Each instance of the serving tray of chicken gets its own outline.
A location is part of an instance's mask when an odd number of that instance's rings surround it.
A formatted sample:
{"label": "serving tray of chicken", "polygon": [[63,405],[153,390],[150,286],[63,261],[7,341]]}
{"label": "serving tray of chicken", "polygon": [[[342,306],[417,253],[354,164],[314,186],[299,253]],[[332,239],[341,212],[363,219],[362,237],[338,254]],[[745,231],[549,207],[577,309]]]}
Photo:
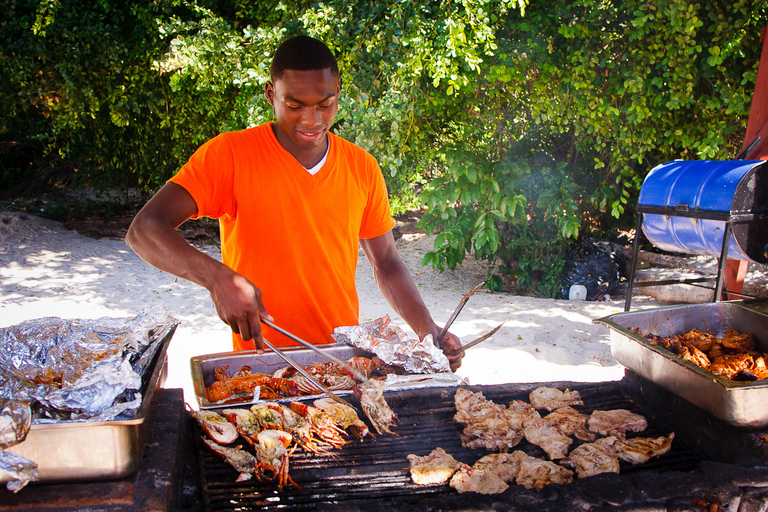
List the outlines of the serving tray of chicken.
{"label": "serving tray of chicken", "polygon": [[665,307],[635,312],[618,313],[594,321],[610,326],[611,348],[612,354],[619,363],[695,405],[710,414],[734,426],[754,429],[768,426],[768,347],[768,314],[764,311],[739,302],[718,302],[702,304]]}

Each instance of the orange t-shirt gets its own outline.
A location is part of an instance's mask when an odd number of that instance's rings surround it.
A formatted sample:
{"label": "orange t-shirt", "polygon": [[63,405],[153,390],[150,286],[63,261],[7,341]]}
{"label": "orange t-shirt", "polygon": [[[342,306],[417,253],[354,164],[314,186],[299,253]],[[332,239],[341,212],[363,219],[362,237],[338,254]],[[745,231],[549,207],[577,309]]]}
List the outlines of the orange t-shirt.
{"label": "orange t-shirt", "polygon": [[[376,160],[361,148],[331,133],[328,159],[317,174],[312,175],[278,143],[270,123],[242,131],[223,133],[201,146],[171,181],[183,187],[193,196],[198,208],[197,217],[219,218],[223,263],[249,279],[261,290],[264,304],[277,325],[314,344],[334,343],[330,335],[337,326],[359,324],[359,304],[355,283],[360,238],[367,239],[384,234],[395,225],[390,213],[385,182]],[[264,325],[265,338],[277,346],[291,346],[297,343]],[[254,345],[233,333],[234,350],[253,349]]]}

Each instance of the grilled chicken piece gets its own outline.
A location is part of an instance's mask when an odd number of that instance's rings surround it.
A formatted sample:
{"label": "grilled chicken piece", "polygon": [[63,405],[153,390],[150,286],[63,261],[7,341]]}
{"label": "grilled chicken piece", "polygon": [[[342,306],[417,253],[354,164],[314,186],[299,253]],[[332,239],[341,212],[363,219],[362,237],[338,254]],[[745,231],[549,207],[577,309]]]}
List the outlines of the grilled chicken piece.
{"label": "grilled chicken piece", "polygon": [[755,378],[745,378],[741,377],[740,380],[757,380],[766,376],[764,356],[758,354],[756,358],[754,353],[744,353],[742,354],[723,354],[713,361],[713,363],[706,369],[716,375],[729,379],[734,379],[738,378],[743,374],[753,374]]}
{"label": "grilled chicken piece", "polygon": [[479,469],[487,471],[491,471],[501,478],[505,483],[514,483],[519,470],[520,461],[524,458],[529,456],[521,451],[515,451],[511,453],[501,453],[489,454],[482,457],[472,465],[472,469]]}
{"label": "grilled chicken piece", "polygon": [[716,342],[720,343],[723,347],[729,350],[739,352],[747,352],[755,350],[755,343],[750,333],[742,333],[733,329],[727,329],[724,338],[717,338]]}
{"label": "grilled chicken piece", "polygon": [[475,469],[463,463],[461,467],[453,476],[450,482],[450,486],[455,489],[461,494],[467,492],[473,492],[483,494],[497,494],[505,492],[510,486],[492,471],[480,469]]}
{"label": "grilled chicken piece", "polygon": [[527,456],[521,458],[520,465],[516,479],[517,485],[523,485],[526,489],[541,488],[550,484],[570,484],[573,480],[573,471],[552,462],[525,455]]}
{"label": "grilled chicken piece", "polygon": [[526,420],[536,418],[542,418],[539,413],[532,405],[520,400],[514,400],[509,403],[507,412],[504,413],[505,417],[509,420],[512,427],[518,430],[522,430]]}
{"label": "grilled chicken piece", "polygon": [[708,353],[715,341],[716,335],[712,332],[708,330],[701,331],[695,328],[688,332],[679,336],[681,342],[690,347],[694,347],[701,352]]}
{"label": "grilled chicken piece", "polygon": [[517,445],[524,437],[523,431],[512,427],[509,420],[505,414],[493,415],[480,416],[473,418],[471,422],[466,425],[460,437],[464,447],[473,449],[484,448],[489,451],[497,451],[506,452],[511,448]]}
{"label": "grilled chicken piece", "polygon": [[475,393],[460,387],[455,394],[455,401],[457,412],[454,417],[456,421],[465,425],[461,438],[463,446],[474,449],[484,448],[490,451],[500,451],[505,452],[516,445],[523,439],[522,424],[525,418],[529,417],[538,416],[537,412],[522,402],[518,404],[510,404],[510,409],[486,399],[481,392]]}
{"label": "grilled chicken piece", "polygon": [[635,465],[645,463],[653,457],[657,457],[667,453],[671,449],[671,445],[674,438],[674,432],[667,436],[661,436],[657,438],[642,438],[638,437],[629,439],[619,439],[610,446],[610,451],[620,459]]}
{"label": "grilled chicken piece", "polygon": [[706,368],[710,366],[710,361],[706,354],[694,346],[680,345],[678,354],[681,358],[703,368]]}
{"label": "grilled chicken piece", "polygon": [[466,424],[470,422],[474,417],[499,414],[506,408],[502,404],[497,404],[485,398],[482,392],[473,392],[464,388],[458,388],[455,394],[454,401],[457,412],[454,417],[455,421]]}
{"label": "grilled chicken piece", "polygon": [[441,484],[448,481],[461,466],[462,464],[439,447],[434,449],[431,453],[425,456],[419,456],[412,454],[406,456],[410,463],[410,472],[413,482],[418,485]]}
{"label": "grilled chicken piece", "polygon": [[545,409],[551,412],[559,408],[574,405],[583,405],[579,391],[570,391],[567,389],[563,391],[553,388],[542,386],[532,391],[529,396],[530,402],[533,407],[537,409]]}
{"label": "grilled chicken piece", "polygon": [[528,419],[524,425],[524,434],[529,443],[539,446],[546,452],[549,458],[553,460],[560,459],[566,456],[569,448],[573,441],[571,438],[565,435],[556,427],[548,424],[542,419]]}
{"label": "grilled chicken piece", "polygon": [[560,464],[569,467],[574,468],[578,478],[583,478],[607,472],[615,473],[619,474],[619,464],[617,455],[610,451],[612,446],[616,444],[618,438],[611,436],[612,437],[602,438],[593,443],[585,443],[576,448],[570,453],[568,457],[561,460]]}
{"label": "grilled chicken piece", "polygon": [[554,426],[562,433],[567,436],[574,435],[579,439],[583,441],[591,441],[595,439],[595,434],[589,431],[586,426],[589,416],[578,411],[569,406],[557,409],[543,418],[548,425]]}
{"label": "grilled chicken piece", "polygon": [[603,436],[610,436],[625,437],[627,432],[641,432],[647,428],[647,420],[643,416],[624,409],[617,409],[605,411],[594,411],[588,421],[588,429]]}

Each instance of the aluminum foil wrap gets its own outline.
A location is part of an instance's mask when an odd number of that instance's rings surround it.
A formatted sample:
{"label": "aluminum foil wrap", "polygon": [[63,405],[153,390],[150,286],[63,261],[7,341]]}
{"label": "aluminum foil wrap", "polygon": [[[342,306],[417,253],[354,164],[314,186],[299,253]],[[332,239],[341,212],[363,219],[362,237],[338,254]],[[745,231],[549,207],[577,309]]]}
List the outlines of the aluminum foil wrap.
{"label": "aluminum foil wrap", "polygon": [[0,398],[30,402],[33,424],[66,421],[108,421],[116,418],[130,419],[141,404],[142,379],[163,339],[178,323],[160,307],[143,310],[134,318],[104,318],[93,320],[68,320],[52,317],[31,320],[0,330]]}
{"label": "aluminum foil wrap", "polygon": [[446,356],[433,342],[432,335],[428,335],[422,340],[409,338],[401,328],[391,323],[390,316],[386,315],[378,319],[358,325],[337,327],[331,336],[334,340],[348,344],[373,353],[388,364],[403,367],[408,373],[439,373],[451,371],[449,362]]}

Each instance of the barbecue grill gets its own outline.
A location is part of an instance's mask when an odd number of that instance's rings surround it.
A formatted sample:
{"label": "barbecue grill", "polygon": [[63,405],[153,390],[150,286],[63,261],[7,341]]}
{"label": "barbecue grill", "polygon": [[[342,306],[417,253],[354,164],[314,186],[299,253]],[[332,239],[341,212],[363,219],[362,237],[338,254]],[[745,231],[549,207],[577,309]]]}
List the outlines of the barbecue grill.
{"label": "barbecue grill", "polygon": [[[624,489],[627,485],[642,488],[648,478],[662,479],[666,471],[692,471],[700,465],[701,456],[681,442],[673,442],[671,452],[637,467],[621,462],[621,475],[603,475],[564,486],[552,485],[540,490],[514,485],[502,495],[486,496],[474,493],[460,494],[446,484],[419,486],[412,483],[407,458],[409,454],[426,455],[439,446],[460,461],[471,465],[488,452],[463,448],[459,436],[463,428],[452,419],[456,412],[454,401],[455,387],[387,393],[387,400],[400,418],[395,435],[350,442],[341,449],[321,456],[297,450],[291,458],[290,475],[302,489],[288,488],[278,493],[273,482],[235,482],[237,472],[202,446],[198,446],[203,507],[205,511],[260,510],[326,510],[345,511],[440,510],[499,510],[499,503],[507,510],[568,510],[585,509],[584,504],[597,505],[617,498],[609,498],[614,479],[620,478]],[[552,387],[578,389],[585,404],[579,411],[591,414],[592,410],[625,408],[647,416],[650,427],[641,434],[645,437],[669,435],[670,430],[644,410],[618,383],[579,384],[567,383],[548,383]],[[501,404],[517,399],[528,401],[529,393],[539,385],[517,384],[502,386],[476,386],[469,389],[483,392],[487,398]],[[547,458],[543,450],[524,441],[516,447],[534,456]],[[605,487],[595,496],[593,486]]]}
{"label": "barbecue grill", "polygon": [[[714,290],[713,302],[723,297],[723,271],[727,258],[750,261],[764,264],[768,263],[768,163],[764,161],[687,161],[678,160],[658,165],[648,173],[641,188],[637,208],[637,224],[625,306],[625,311],[630,311],[633,287],[679,284],[688,284]],[[719,257],[715,286],[701,284],[714,279],[710,277],[665,280],[646,283],[634,283],[641,232],[654,245],[664,251],[691,254],[705,254]],[[728,291],[735,295],[746,297],[746,295]]]}

